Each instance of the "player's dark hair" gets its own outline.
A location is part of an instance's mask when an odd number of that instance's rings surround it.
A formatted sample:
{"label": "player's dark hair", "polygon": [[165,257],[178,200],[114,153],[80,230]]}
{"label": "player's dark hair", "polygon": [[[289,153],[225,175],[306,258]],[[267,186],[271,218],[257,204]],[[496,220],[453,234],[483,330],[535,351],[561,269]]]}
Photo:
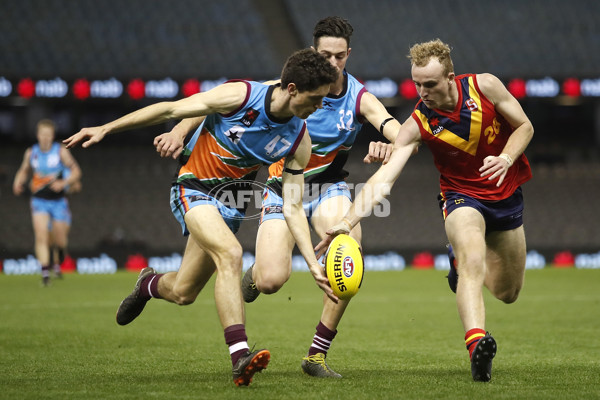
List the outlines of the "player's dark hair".
{"label": "player's dark hair", "polygon": [[318,21],[313,31],[313,44],[316,49],[321,37],[331,37],[344,38],[346,41],[349,48],[350,45],[350,38],[353,32],[353,27],[346,19],[336,16],[330,16]]}
{"label": "player's dark hair", "polygon": [[297,51],[288,58],[283,68],[281,76],[281,84],[282,88],[286,88],[291,82],[295,84],[298,91],[302,92],[315,90],[324,85],[333,83],[338,79],[338,74],[336,70],[325,57],[321,55],[312,49],[309,48]]}

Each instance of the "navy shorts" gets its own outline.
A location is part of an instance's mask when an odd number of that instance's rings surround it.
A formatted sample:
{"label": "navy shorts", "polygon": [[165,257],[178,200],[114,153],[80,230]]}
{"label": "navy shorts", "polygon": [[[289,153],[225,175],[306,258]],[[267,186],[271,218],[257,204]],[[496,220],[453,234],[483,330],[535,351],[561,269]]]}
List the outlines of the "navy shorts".
{"label": "navy shorts", "polygon": [[445,219],[454,210],[461,207],[470,207],[475,209],[481,213],[486,223],[486,232],[495,231],[504,231],[511,230],[523,225],[523,214],[524,204],[521,186],[515,190],[511,196],[503,200],[497,201],[486,201],[474,198],[455,192],[448,192],[438,195],[439,205]]}

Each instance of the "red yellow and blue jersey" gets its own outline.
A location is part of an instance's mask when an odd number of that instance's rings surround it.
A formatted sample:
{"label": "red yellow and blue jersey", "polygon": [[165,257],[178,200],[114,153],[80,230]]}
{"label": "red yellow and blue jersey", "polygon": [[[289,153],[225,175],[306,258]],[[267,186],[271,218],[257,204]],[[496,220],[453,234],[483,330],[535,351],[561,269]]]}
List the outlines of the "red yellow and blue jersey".
{"label": "red yellow and blue jersey", "polygon": [[518,187],[530,179],[532,175],[529,163],[524,154],[517,158],[509,169],[502,185],[497,187],[497,180],[490,181],[488,176],[481,177],[479,169],[483,164],[484,158],[490,155],[498,156],[502,151],[514,129],[510,125],[495,109],[493,105],[478,88],[476,74],[466,74],[455,77],[459,97],[456,108],[451,112],[435,109],[429,109],[422,101],[418,102],[411,116],[418,124],[422,140],[427,144],[433,155],[435,164],[440,173],[440,186],[442,193],[450,191],[457,192],[476,198],[492,201],[502,200],[511,196]]}
{"label": "red yellow and blue jersey", "polygon": [[30,189],[33,196],[46,199],[57,199],[65,196],[64,191],[56,192],[49,188],[50,184],[56,180],[62,178],[63,170],[66,168],[61,160],[60,154],[61,144],[54,142],[51,148],[47,152],[43,152],[40,148],[38,144],[33,145],[31,149],[30,160],[30,165],[33,171],[33,175],[30,184]]}
{"label": "red yellow and blue jersey", "polygon": [[207,116],[185,147],[180,158],[180,164],[176,178],[175,184],[209,193],[218,186],[237,180],[253,180],[262,165],[269,165],[294,153],[306,129],[305,121],[295,116],[283,120],[275,118],[269,111],[272,94],[275,87],[252,81],[241,81],[247,84],[246,98],[237,110],[227,114],[212,114]]}
{"label": "red yellow and blue jersey", "polygon": [[[344,88],[340,94],[336,96],[330,94],[323,99],[323,106],[308,117],[306,121],[308,130],[312,143],[312,153],[308,164],[304,172],[305,183],[333,183],[343,180],[348,176],[348,172],[343,169],[356,137],[364,122],[360,113],[360,103],[363,95],[366,91],[365,87],[353,76],[344,71]],[[281,188],[282,174],[284,163],[281,161],[270,166],[267,185],[281,195]]]}

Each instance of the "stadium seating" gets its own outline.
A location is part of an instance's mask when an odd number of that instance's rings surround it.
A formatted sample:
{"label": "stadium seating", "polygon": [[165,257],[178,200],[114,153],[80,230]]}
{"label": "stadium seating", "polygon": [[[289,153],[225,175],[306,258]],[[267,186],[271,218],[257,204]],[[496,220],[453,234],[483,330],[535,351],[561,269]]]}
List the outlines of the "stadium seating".
{"label": "stadium seating", "polygon": [[340,15],[348,19],[356,29],[352,41],[353,54],[348,67],[353,73],[366,79],[384,76],[395,77],[408,77],[409,71],[406,57],[410,45],[419,42],[439,38],[453,46],[453,55],[456,72],[491,72],[503,77],[543,77],[547,76],[562,77],[577,74],[581,76],[595,76],[600,62],[600,54],[589,50],[598,47],[598,37],[594,32],[600,4],[592,0],[584,0],[567,3],[559,0],[535,1],[472,2],[467,0],[444,2],[430,0],[411,2],[388,0],[366,3],[360,0],[309,0],[303,1],[285,0],[289,10],[305,43],[311,43],[314,21],[329,15]]}
{"label": "stadium seating", "polygon": [[[280,34],[269,30],[266,17],[252,0],[225,0],[213,1],[181,0],[170,2],[155,0],[82,0],[74,1],[48,0],[41,3],[35,0],[3,1],[0,16],[0,75],[19,76],[26,74],[39,77],[109,77],[186,78],[217,79],[221,77],[252,77],[256,79],[270,79],[280,73],[280,62],[287,54],[276,54],[271,38]],[[406,54],[411,44],[439,37],[454,47],[455,68],[459,72],[491,72],[503,77],[542,77],[595,76],[600,62],[596,25],[600,4],[593,0],[566,2],[559,0],[534,1],[472,2],[465,0],[404,2],[389,0],[366,3],[360,0],[283,0],[294,25],[288,29],[302,37],[297,42],[311,45],[314,22],[328,15],[340,15],[349,19],[355,28],[352,44],[355,52],[349,65],[354,74],[365,79],[387,76],[394,78],[408,77]]]}
{"label": "stadium seating", "polygon": [[17,76],[28,74],[38,77],[109,77],[115,75],[121,78],[128,78],[142,76],[146,78],[181,77],[200,77],[204,79],[216,79],[222,77],[242,77],[267,74],[270,78],[278,75],[280,66],[269,46],[268,35],[261,16],[255,11],[250,0],[227,0],[213,1],[179,0],[174,2],[135,0],[128,1],[108,0],[84,0],[69,2],[50,0],[41,3],[34,0],[12,1],[3,2],[0,23],[0,75]]}

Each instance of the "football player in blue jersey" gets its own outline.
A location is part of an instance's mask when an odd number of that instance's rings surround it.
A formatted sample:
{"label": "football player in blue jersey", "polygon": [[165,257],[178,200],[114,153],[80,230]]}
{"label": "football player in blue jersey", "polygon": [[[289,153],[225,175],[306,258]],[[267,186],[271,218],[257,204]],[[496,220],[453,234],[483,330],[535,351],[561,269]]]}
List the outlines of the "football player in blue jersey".
{"label": "football player in blue jersey", "polygon": [[225,205],[216,194],[225,187],[236,197],[236,191],[255,176],[259,168],[285,158],[283,186],[284,211],[297,244],[308,264],[317,284],[333,301],[337,300],[314,253],[308,224],[302,208],[303,171],[310,156],[311,142],[303,119],[321,107],[323,98],[337,77],[335,70],[324,57],[311,49],[303,49],[289,57],[283,69],[280,84],[272,85],[249,81],[229,81],[211,90],[176,101],[153,104],[99,127],[85,128],[65,141],[70,147],[80,143],[85,147],[98,142],[108,134],[160,123],[172,119],[206,117],[182,151],[177,175],[171,189],[172,211],[189,237],[180,268],[177,272],[158,274],[151,268],[143,268],[131,294],[124,299],[117,311],[117,323],[124,326],[137,318],[151,298],[160,298],[181,305],[192,304],[215,271],[215,302],[231,357],[233,382],[237,385],[249,385],[255,373],[267,367],[271,355],[267,349],[251,351],[246,340],[244,305],[240,285],[242,274],[242,246],[234,236],[244,215],[244,209]]}
{"label": "football player in blue jersey", "polygon": [[[393,142],[401,124],[390,115],[382,103],[361,84],[356,78],[346,71],[346,64],[351,53],[350,40],[354,29],[349,22],[341,17],[333,16],[318,21],[313,31],[313,46],[317,52],[325,56],[336,69],[339,77],[324,100],[324,106],[306,119],[313,145],[310,161],[304,172],[306,186],[304,202],[305,212],[314,231],[322,238],[329,227],[343,217],[350,206],[352,199],[346,180],[349,174],[343,169],[357,135],[366,121],[378,129],[389,142]],[[242,288],[246,302],[254,301],[260,293],[270,294],[278,291],[290,277],[294,241],[285,221],[282,209],[281,184],[283,165],[279,163],[270,166],[267,184],[263,198],[261,218],[257,236],[255,264],[245,272]],[[326,295],[323,300],[323,307],[311,345],[301,363],[302,370],[310,376],[340,378],[340,374],[331,369],[325,361],[328,351],[337,332],[337,327],[350,300],[331,301]],[[365,162],[387,162],[393,149],[390,143],[372,142]],[[361,230],[359,224],[349,233],[357,242],[361,242]]]}
{"label": "football player in blue jersey", "polygon": [[[53,121],[45,119],[38,122],[37,127],[37,137],[38,143],[27,149],[13,182],[13,191],[16,196],[25,193],[27,183],[30,176],[31,208],[35,242],[35,253],[42,270],[42,281],[44,285],[48,285],[50,278],[50,269],[52,261],[51,242],[57,249],[58,257],[56,261],[59,266],[67,250],[68,238],[71,222],[71,215],[65,194],[68,187],[77,183],[81,177],[81,169],[69,150],[54,141],[56,127]],[[64,169],[70,169],[69,177],[63,175]]]}

